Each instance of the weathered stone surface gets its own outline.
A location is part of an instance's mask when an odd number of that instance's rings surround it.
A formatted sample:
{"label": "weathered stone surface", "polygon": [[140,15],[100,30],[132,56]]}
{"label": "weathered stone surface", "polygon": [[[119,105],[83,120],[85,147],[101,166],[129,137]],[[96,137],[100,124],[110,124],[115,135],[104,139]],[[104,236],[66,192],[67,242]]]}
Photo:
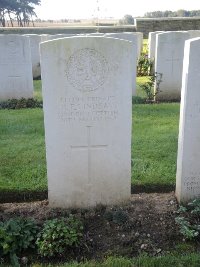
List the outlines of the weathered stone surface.
{"label": "weathered stone surface", "polygon": [[191,40],[186,41],[184,57],[183,78],[182,83],[181,109],[180,114],[179,135],[178,150],[177,164],[176,187],[176,195],[179,202],[186,202],[200,197],[200,166],[199,162],[200,156],[200,92],[200,66],[199,62],[200,54],[200,38],[190,39]]}
{"label": "weathered stone surface", "polygon": [[132,95],[135,96],[136,94],[136,80],[137,64],[138,46],[138,35],[134,35],[131,33],[107,33],[106,32],[105,37],[111,37],[124,40],[131,41],[132,45],[132,50],[130,54],[130,56],[132,60]]}
{"label": "weathered stone surface", "polygon": [[160,33],[163,33],[163,31],[159,31],[155,32],[150,32],[148,38],[148,58],[154,61],[155,60],[155,56],[156,40],[156,35]]}
{"label": "weathered stone surface", "polygon": [[193,38],[200,37],[200,30],[190,30],[188,31],[190,38]]}
{"label": "weathered stone surface", "polygon": [[137,38],[138,45],[137,50],[138,48],[137,53],[137,57],[139,58],[141,54],[143,47],[143,33],[141,32],[124,32],[127,34],[131,34],[136,36]]}
{"label": "weathered stone surface", "polygon": [[46,42],[41,44],[41,59],[43,87],[45,130],[48,178],[49,204],[54,207],[89,207],[100,203],[105,204],[117,203],[128,199],[130,195],[131,169],[131,96],[132,74],[132,60],[130,56],[132,49],[132,42],[110,38],[94,37],[75,37]]}
{"label": "weathered stone surface", "polygon": [[0,54],[0,100],[3,100],[16,98],[16,99],[33,97],[33,91],[32,68],[30,47],[30,42],[28,38],[24,36],[17,35],[13,35],[0,35],[0,49],[1,53]]}
{"label": "weathered stone surface", "polygon": [[27,34],[23,36],[25,36],[29,37],[30,41],[31,52],[32,70],[33,78],[39,78],[41,75],[40,60],[39,45],[42,40],[41,36],[36,34]]}
{"label": "weathered stone surface", "polygon": [[156,35],[156,45],[155,68],[155,72],[162,74],[162,81],[160,84],[160,93],[156,95],[156,100],[162,100],[166,101],[171,100],[180,100],[181,94],[182,71],[183,67],[184,46],[186,40],[189,39],[189,34],[186,32],[167,32],[161,33]]}
{"label": "weathered stone surface", "polygon": [[74,34],[57,34],[53,35],[48,35],[43,38],[43,41],[48,41],[58,39],[68,37],[72,37],[76,35]]}

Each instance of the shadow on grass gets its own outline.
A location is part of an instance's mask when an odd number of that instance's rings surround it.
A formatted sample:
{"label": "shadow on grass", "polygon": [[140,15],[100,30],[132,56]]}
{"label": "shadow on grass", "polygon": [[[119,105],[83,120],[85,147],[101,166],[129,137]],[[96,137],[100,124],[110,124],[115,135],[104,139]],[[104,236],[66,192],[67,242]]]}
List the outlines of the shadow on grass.
{"label": "shadow on grass", "polygon": [[[0,203],[20,202],[26,202],[37,201],[46,200],[48,197],[48,192],[47,190],[41,191],[14,191],[2,190],[0,196]],[[161,185],[132,185],[131,188],[131,192],[132,194],[145,193],[167,193],[175,190],[175,185],[163,184]]]}

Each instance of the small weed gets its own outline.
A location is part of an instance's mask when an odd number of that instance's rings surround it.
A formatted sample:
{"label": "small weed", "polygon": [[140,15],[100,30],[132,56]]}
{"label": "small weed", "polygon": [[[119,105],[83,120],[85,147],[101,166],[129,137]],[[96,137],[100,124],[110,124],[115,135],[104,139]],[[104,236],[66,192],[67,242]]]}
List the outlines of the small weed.
{"label": "small weed", "polygon": [[138,58],[137,69],[137,76],[147,76],[151,74],[152,72],[153,62],[152,60],[148,58],[148,55],[143,53],[139,59]]}
{"label": "small weed", "polygon": [[14,219],[10,219],[9,221],[5,222],[0,222],[0,258],[4,256],[4,255],[8,255],[13,266],[19,266],[19,264],[17,254],[26,249],[35,247],[35,241],[38,230],[38,228],[35,222],[31,219],[18,218]]}
{"label": "small weed", "polygon": [[180,232],[186,239],[193,240],[199,237],[200,229],[200,199],[196,199],[187,204],[186,207],[182,206],[181,205],[177,213],[180,215],[176,218],[176,223],[178,224],[180,228]]}
{"label": "small weed", "polygon": [[177,217],[176,219],[176,223],[179,224],[180,229],[180,233],[184,235],[183,236],[187,239],[191,240],[198,236],[199,234],[199,233],[195,228],[194,226],[190,224],[186,218],[182,217]]}
{"label": "small weed", "polygon": [[[162,81],[162,74],[160,73],[155,73],[154,75],[149,77],[149,79],[146,83],[139,85],[141,89],[145,92],[146,96],[146,102],[149,102],[147,103],[154,101],[155,96],[162,91],[160,89],[160,84]],[[155,90],[153,90],[155,86],[156,86]]]}
{"label": "small weed", "polygon": [[122,210],[118,210],[114,211],[109,210],[104,213],[104,218],[109,221],[111,222],[111,221],[115,223],[120,225],[128,221],[129,218],[126,212]]}
{"label": "small weed", "polygon": [[43,228],[38,237],[36,243],[38,247],[39,254],[43,256],[47,256],[62,255],[66,250],[67,249],[75,247],[79,245],[82,234],[83,227],[80,221],[75,218],[71,215],[68,219],[61,217],[63,218],[49,220],[45,222]]}

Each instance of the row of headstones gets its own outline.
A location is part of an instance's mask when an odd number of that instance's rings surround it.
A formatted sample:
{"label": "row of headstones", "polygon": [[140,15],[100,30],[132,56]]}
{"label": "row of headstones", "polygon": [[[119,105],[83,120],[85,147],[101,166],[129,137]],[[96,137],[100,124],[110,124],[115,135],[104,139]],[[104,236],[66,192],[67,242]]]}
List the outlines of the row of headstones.
{"label": "row of headstones", "polygon": [[200,166],[199,162],[200,156],[200,66],[199,62],[200,56],[200,31],[190,31],[186,32],[158,32],[150,33],[149,37],[149,56],[153,61],[155,57],[155,71],[163,74],[163,80],[160,89],[163,91],[157,95],[157,99],[171,100],[172,99],[181,100],[179,128],[178,153],[177,160],[176,189],[176,195],[179,202],[186,202],[200,197]]}
{"label": "row of headstones", "polygon": [[[51,206],[60,207],[87,207],[99,204],[115,204],[129,199],[131,188],[131,108],[132,60],[129,55],[132,50],[131,43],[123,40],[108,38],[100,38],[97,43],[96,38],[70,38],[69,40],[63,39],[42,43],[41,48],[45,129],[47,163],[49,202]],[[200,78],[200,66],[199,62],[200,54],[200,38],[186,41],[184,60],[183,81],[177,168],[176,194],[179,201],[184,202],[200,197],[200,133],[199,129],[200,121],[200,102],[199,98]]]}
{"label": "row of headstones", "polygon": [[185,41],[196,37],[200,37],[200,30],[191,30],[189,31],[174,31],[162,32],[164,31],[150,32],[149,35],[148,44],[149,48],[148,57],[153,61],[153,65],[152,74],[155,70],[156,77],[156,81],[154,91],[156,95],[154,99],[164,101],[178,100],[179,101],[181,97],[181,87],[183,66],[183,62]]}
{"label": "row of headstones", "polygon": [[[104,204],[113,204],[130,198],[131,166],[131,112],[132,108],[131,99],[132,75],[133,61],[130,55],[134,49],[131,42],[113,38],[100,38],[72,37],[41,43],[41,64],[42,70],[44,111],[49,201],[51,206],[66,207],[83,207],[94,206],[99,203]],[[200,68],[199,64],[200,48],[200,39],[186,40],[184,63],[179,145],[177,169],[177,196],[180,201],[186,201],[200,196],[200,178],[199,159],[200,153],[199,144],[200,136],[199,132],[200,118],[199,91],[199,82]],[[17,71],[17,60],[13,65],[13,55],[16,60],[21,57],[27,60],[26,49],[18,51],[12,41],[6,45],[12,52],[8,58],[5,53],[0,54],[5,70],[9,62]],[[19,78],[21,74],[19,71],[19,75],[12,78]],[[26,37],[23,42],[28,42]]]}
{"label": "row of headstones", "polygon": [[138,32],[139,33],[128,33],[124,32],[125,33],[100,33],[80,34],[61,34],[51,35],[45,34],[41,35],[33,34],[28,34],[24,35],[30,37],[31,52],[32,62],[33,74],[33,78],[37,78],[41,76],[40,64],[39,45],[41,42],[48,41],[56,39],[68,37],[85,36],[90,36],[107,37],[111,37],[116,38],[123,39],[134,42],[134,44],[137,40],[137,49],[138,57],[140,55],[143,43],[143,34]]}
{"label": "row of headstones", "polygon": [[87,37],[93,36],[94,37],[109,37],[123,39],[132,42],[132,50],[130,56],[132,59],[132,71],[133,75],[132,88],[132,94],[135,95],[136,88],[135,84],[136,76],[136,69],[137,59],[141,52],[143,40],[143,34],[141,33],[93,33],[91,34],[74,35],[72,34],[45,35],[30,34],[24,35],[0,35],[0,47],[1,51],[0,60],[0,70],[1,74],[0,81],[0,100],[3,100],[15,98],[29,98],[33,97],[33,83],[32,78],[37,78],[41,76],[40,61],[40,57],[39,46],[41,42],[68,37],[86,36]]}

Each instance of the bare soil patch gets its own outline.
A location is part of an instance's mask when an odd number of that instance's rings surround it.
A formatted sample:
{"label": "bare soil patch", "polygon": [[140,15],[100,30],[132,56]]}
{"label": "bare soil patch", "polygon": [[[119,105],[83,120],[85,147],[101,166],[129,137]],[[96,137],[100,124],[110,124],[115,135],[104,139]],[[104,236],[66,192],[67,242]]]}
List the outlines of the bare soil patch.
{"label": "bare soil patch", "polygon": [[[91,259],[102,259],[107,256],[112,255],[131,257],[136,256],[143,252],[145,252],[152,256],[162,255],[174,250],[178,243],[183,242],[183,238],[179,233],[179,229],[175,222],[176,213],[178,206],[176,199],[173,192],[169,193],[154,193],[149,194],[145,193],[137,194],[133,194],[128,202],[118,206],[98,206],[93,209],[68,210],[64,209],[53,209],[48,206],[48,201],[41,201],[26,203],[10,203],[0,204],[0,221],[9,220],[7,219],[20,216],[23,217],[31,217],[35,219],[38,224],[42,224],[47,219],[65,216],[71,213],[80,219],[84,225],[84,231],[83,244],[80,248],[75,250],[67,255],[62,255],[61,260],[72,259],[76,260]],[[121,222],[119,217],[119,221],[110,220],[108,216],[113,214],[117,211],[120,211],[122,216],[125,221]]]}

